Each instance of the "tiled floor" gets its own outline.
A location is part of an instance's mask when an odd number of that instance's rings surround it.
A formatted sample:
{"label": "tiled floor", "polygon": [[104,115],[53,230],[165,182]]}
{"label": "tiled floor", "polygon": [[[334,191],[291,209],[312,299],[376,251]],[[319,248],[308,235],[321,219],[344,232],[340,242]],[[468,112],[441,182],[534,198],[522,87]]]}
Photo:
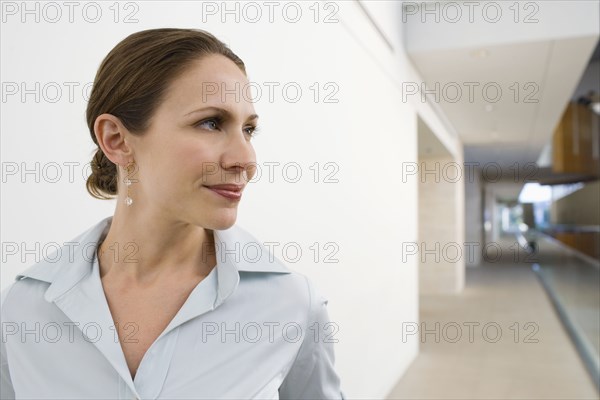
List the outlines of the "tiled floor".
{"label": "tiled floor", "polygon": [[[527,257],[520,254],[515,265],[513,254],[495,262],[487,262],[478,267],[467,269],[465,290],[459,295],[420,296],[421,332],[426,328],[430,333],[421,338],[419,355],[389,395],[389,399],[598,399],[599,395],[575,348],[557,316]],[[439,322],[439,343],[435,339],[436,322]],[[463,334],[457,337],[457,326]],[[469,336],[469,326],[473,329]]]}

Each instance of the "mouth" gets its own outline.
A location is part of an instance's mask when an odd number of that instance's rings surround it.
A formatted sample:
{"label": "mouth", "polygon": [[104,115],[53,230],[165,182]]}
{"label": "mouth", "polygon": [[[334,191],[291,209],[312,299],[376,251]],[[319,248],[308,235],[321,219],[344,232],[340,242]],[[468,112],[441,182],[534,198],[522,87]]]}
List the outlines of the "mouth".
{"label": "mouth", "polygon": [[219,195],[230,200],[240,200],[244,186],[243,185],[227,184],[223,184],[221,185],[203,185],[207,188]]}

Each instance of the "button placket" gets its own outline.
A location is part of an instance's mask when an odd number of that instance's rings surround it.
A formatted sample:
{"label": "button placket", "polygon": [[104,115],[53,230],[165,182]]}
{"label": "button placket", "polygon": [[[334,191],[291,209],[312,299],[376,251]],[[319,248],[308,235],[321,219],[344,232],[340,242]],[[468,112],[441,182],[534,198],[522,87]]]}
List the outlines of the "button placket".
{"label": "button placket", "polygon": [[144,356],[134,379],[134,384],[138,392],[145,399],[156,399],[159,395],[164,385],[176,345],[179,334],[179,326],[155,342]]}
{"label": "button placket", "polygon": [[132,399],[136,400],[140,400],[140,398],[135,394],[124,380],[119,376],[118,375],[119,383],[119,399],[128,400]]}

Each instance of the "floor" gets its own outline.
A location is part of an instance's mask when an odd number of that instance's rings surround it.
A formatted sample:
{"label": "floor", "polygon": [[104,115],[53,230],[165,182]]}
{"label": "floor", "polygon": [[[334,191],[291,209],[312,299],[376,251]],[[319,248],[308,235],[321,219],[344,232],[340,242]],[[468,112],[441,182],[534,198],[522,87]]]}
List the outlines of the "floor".
{"label": "floor", "polygon": [[[389,395],[389,399],[599,399],[599,395],[593,382],[531,266],[535,260],[525,254],[507,251],[499,260],[489,260],[478,267],[467,268],[465,289],[460,295],[432,295],[420,297],[421,334],[427,329],[429,333],[421,336],[420,353]],[[436,341],[435,331],[440,334]]]}

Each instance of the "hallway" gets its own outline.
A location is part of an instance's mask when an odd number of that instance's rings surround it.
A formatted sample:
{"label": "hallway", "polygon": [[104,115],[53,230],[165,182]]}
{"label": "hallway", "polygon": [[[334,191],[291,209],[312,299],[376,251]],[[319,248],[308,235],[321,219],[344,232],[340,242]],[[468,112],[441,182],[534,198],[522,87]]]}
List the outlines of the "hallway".
{"label": "hallway", "polygon": [[[511,243],[502,243],[504,258],[496,262],[485,262],[480,266],[466,269],[466,287],[459,295],[429,295],[420,297],[420,353],[389,395],[389,399],[598,399],[596,388],[532,267],[533,257],[520,252],[516,263],[512,262],[515,254],[507,252]],[[567,266],[573,262],[574,256],[567,254],[562,257],[539,257],[545,263],[572,261]],[[541,251],[565,252],[555,244],[542,239]],[[469,342],[469,324],[472,328],[472,343]],[[457,335],[457,327],[461,328],[462,336]],[[435,335],[436,331],[440,334],[438,344]],[[440,324],[436,330],[436,321]]]}

